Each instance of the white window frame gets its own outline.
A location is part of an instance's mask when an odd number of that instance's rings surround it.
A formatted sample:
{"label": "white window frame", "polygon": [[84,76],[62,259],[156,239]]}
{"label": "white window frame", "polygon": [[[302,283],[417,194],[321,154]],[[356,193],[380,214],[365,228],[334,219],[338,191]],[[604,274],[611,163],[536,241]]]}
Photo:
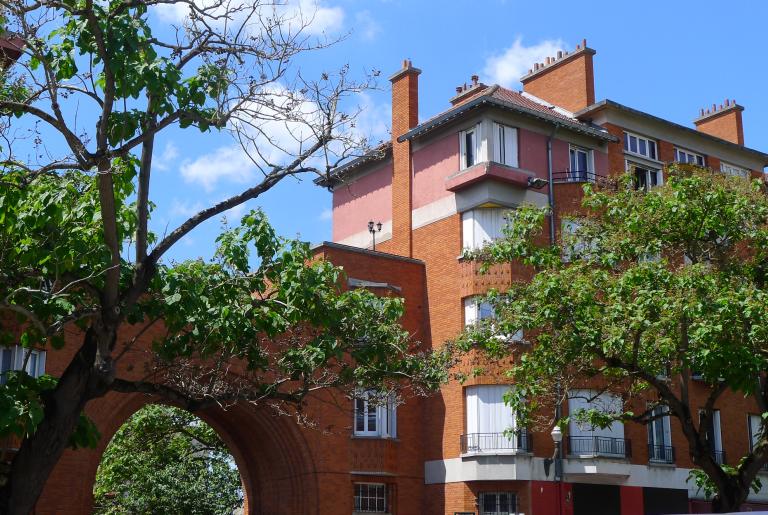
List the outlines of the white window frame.
{"label": "white window frame", "polygon": [[[389,491],[388,484],[384,483],[368,482],[355,482],[353,485],[353,498],[354,514],[361,513],[389,513]],[[378,509],[378,501],[383,499],[383,510]],[[372,499],[376,505],[372,510],[370,507],[370,502]],[[367,500],[368,508],[363,507],[363,499]],[[369,494],[371,487],[375,489],[374,495]],[[368,491],[363,495],[363,487],[367,487]],[[378,496],[380,490],[383,496]],[[358,491],[358,486],[361,489]]]}
{"label": "white window frame", "polygon": [[517,168],[519,165],[519,156],[518,133],[517,128],[496,122],[493,122],[493,153],[495,162],[508,166]]}
{"label": "white window frame", "polygon": [[[464,308],[464,322],[466,327],[478,324],[483,320],[495,320],[495,311],[493,307],[489,302],[479,300],[483,297],[475,296],[465,297],[463,302]],[[500,335],[500,338],[507,341],[520,342],[524,341],[524,334],[523,329],[519,329],[513,335]]]}
{"label": "white window frame", "polygon": [[706,166],[706,160],[704,156],[700,154],[677,147],[674,147],[674,153],[675,161],[678,163],[688,164],[692,164],[703,167]]}
{"label": "white window frame", "polygon": [[[27,349],[18,345],[13,346],[0,346],[0,384],[4,384],[7,380],[5,372],[13,370],[21,370],[24,362],[27,351],[30,355],[27,363],[26,372],[32,377],[37,378],[45,373],[46,352],[38,349]],[[6,357],[10,354],[10,358]]]}
{"label": "white window frame", "polygon": [[755,443],[759,436],[762,424],[762,419],[761,415],[757,414],[747,414],[747,422],[748,432],[750,447],[750,453],[754,450]]}
{"label": "white window frame", "polygon": [[[649,461],[657,463],[671,463],[666,458],[666,447],[672,448],[670,415],[668,407],[659,405],[653,409],[653,416],[663,415],[648,423],[648,442],[649,446],[653,446],[654,451],[649,450]],[[662,436],[659,442],[657,438],[659,431]],[[656,449],[659,447],[663,448],[660,450]]]}
{"label": "white window frame", "polygon": [[735,166],[725,162],[721,162],[720,167],[721,172],[727,175],[741,177],[746,179],[750,178],[751,174],[749,170],[742,167]]}
{"label": "white window frame", "polygon": [[[506,454],[526,451],[509,444],[505,432],[518,430],[515,413],[504,402],[503,397],[510,389],[511,385],[486,384],[468,386],[464,388],[465,414],[465,425],[467,441],[467,452],[474,453]],[[483,438],[476,438],[475,435],[487,435]]]}
{"label": "white window frame", "polygon": [[[634,188],[638,190],[642,189],[646,192],[655,187],[662,186],[664,183],[664,178],[663,169],[658,167],[650,166],[638,161],[630,160],[625,160],[625,166],[627,171],[632,174],[633,182],[635,179],[636,171],[637,167],[646,171],[645,180],[646,186],[640,189],[639,184],[635,183]],[[657,172],[657,184],[653,186],[651,184],[651,173]]]}
{"label": "white window frame", "polygon": [[[494,492],[481,492],[479,496],[479,515],[517,515],[517,495],[513,492],[498,491]],[[512,509],[511,511],[500,511],[500,495],[505,495],[509,496]],[[496,497],[496,507],[494,511],[485,511],[485,502],[486,496],[490,496],[492,495]]]}
{"label": "white window frame", "polygon": [[463,248],[472,250],[481,248],[487,243],[494,241],[503,237],[503,229],[507,222],[507,218],[506,213],[511,209],[502,207],[481,208],[479,207],[462,213],[462,242]]}
{"label": "white window frame", "polygon": [[[571,144],[569,146],[569,158],[568,179],[574,181],[580,181],[578,180],[587,181],[590,177],[590,175],[594,175],[594,157],[593,150],[575,145]],[[573,154],[578,152],[586,154],[586,170],[574,170],[574,162],[572,158]]]}
{"label": "white window frame", "polygon": [[[465,169],[482,162],[481,153],[482,155],[482,124],[479,123],[474,126],[466,129],[459,132],[460,162],[460,169]],[[473,159],[472,164],[468,163],[468,157],[466,139],[469,134],[473,134],[474,146],[472,155]]]}
{"label": "white window frame", "polygon": [[[353,434],[358,437],[381,438],[397,438],[397,408],[394,396],[391,396],[386,403],[373,404],[368,401],[369,396],[375,395],[372,390],[366,390],[357,394],[353,400]],[[372,430],[370,426],[371,418],[375,422],[375,426]],[[361,415],[362,427],[358,424],[358,416]]]}
{"label": "white window frame", "polygon": [[[653,161],[659,161],[658,156],[658,141],[630,132],[624,132],[624,151],[630,154],[640,156]],[[640,152],[640,142],[644,140],[646,147],[646,153]],[[630,144],[633,137],[636,141],[637,150],[633,151]],[[651,156],[651,143],[654,150],[654,156]]]}

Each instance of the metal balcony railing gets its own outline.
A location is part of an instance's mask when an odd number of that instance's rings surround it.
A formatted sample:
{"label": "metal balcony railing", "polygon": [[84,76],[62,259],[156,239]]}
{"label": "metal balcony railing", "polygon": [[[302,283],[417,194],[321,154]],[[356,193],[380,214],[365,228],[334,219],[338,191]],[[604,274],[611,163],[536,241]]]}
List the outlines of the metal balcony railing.
{"label": "metal balcony railing", "polygon": [[631,443],[629,439],[594,436],[569,436],[567,440],[568,450],[568,454],[575,456],[599,456],[621,458],[627,458],[631,457]]}
{"label": "metal balcony railing", "polygon": [[648,447],[649,461],[655,463],[666,463],[671,464],[675,462],[675,454],[674,447],[670,446],[664,446],[649,444]]}
{"label": "metal balcony railing", "polygon": [[607,178],[603,175],[597,174],[591,171],[571,170],[552,172],[553,183],[600,183]]}
{"label": "metal balcony railing", "polygon": [[501,451],[509,451],[532,452],[532,436],[528,431],[523,429],[518,431],[513,434],[508,436],[503,433],[474,433],[464,434],[460,436],[460,445],[462,454],[469,453],[486,453],[491,454]]}

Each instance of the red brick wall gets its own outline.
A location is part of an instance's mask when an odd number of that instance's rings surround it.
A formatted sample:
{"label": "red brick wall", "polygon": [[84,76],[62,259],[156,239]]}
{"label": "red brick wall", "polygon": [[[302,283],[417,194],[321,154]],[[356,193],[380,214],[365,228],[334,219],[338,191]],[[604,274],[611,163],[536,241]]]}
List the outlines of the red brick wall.
{"label": "red brick wall", "polygon": [[523,81],[523,90],[549,102],[573,112],[586,108],[595,103],[593,59],[594,50],[587,49],[572,58],[564,58],[563,62],[558,62],[536,75]]}
{"label": "red brick wall", "polygon": [[731,109],[727,109],[719,114],[714,115],[702,120],[696,122],[696,129],[710,135],[715,136],[740,145],[744,145],[744,138],[742,116],[742,110],[739,106]]}

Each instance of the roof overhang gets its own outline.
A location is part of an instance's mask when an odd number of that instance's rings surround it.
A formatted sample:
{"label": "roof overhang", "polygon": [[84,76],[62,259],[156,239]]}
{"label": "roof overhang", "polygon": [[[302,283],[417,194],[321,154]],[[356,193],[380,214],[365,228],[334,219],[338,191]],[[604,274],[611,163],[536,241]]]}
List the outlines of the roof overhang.
{"label": "roof overhang", "polygon": [[768,154],[711,135],[697,130],[693,128],[678,124],[664,119],[629,107],[611,100],[605,99],[575,113],[576,117],[583,120],[589,120],[596,114],[605,110],[612,110],[621,112],[657,123],[666,125],[671,128],[683,131],[705,140],[719,144],[734,150],[747,153],[763,162],[764,166],[768,166]]}
{"label": "roof overhang", "polygon": [[545,113],[484,94],[419,125],[397,138],[398,142],[414,139],[433,131],[455,120],[470,111],[482,108],[496,108],[530,117],[557,126],[607,142],[615,142],[619,140],[599,126],[590,125],[575,120],[571,122],[561,117]]}
{"label": "roof overhang", "polygon": [[357,172],[362,167],[368,164],[380,162],[390,158],[392,151],[392,144],[389,142],[382,144],[362,155],[340,166],[329,174],[314,179],[314,183],[320,186],[331,188],[344,182]]}

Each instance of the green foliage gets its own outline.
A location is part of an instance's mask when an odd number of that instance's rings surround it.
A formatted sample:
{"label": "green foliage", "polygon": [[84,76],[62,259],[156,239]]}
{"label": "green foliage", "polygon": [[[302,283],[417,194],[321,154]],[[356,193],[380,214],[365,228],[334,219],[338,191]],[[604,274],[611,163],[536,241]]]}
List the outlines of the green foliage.
{"label": "green foliage", "polygon": [[[718,493],[717,487],[713,480],[701,469],[691,469],[686,479],[686,482],[693,482],[697,488],[697,492],[702,492],[706,500],[708,500]],[[738,468],[745,462],[743,457],[739,463],[739,467],[735,467],[730,465],[725,464],[721,465],[721,469],[732,478],[738,477]],[[751,490],[755,493],[759,493],[763,483],[759,477],[755,477],[750,486]]]}
{"label": "green foliage", "polygon": [[106,449],[97,473],[94,487],[95,513],[102,514],[133,513],[162,513],[215,514],[228,515],[243,502],[241,481],[233,459],[224,443],[209,425],[187,412],[176,408],[158,405],[149,405],[136,412],[117,432]]}

